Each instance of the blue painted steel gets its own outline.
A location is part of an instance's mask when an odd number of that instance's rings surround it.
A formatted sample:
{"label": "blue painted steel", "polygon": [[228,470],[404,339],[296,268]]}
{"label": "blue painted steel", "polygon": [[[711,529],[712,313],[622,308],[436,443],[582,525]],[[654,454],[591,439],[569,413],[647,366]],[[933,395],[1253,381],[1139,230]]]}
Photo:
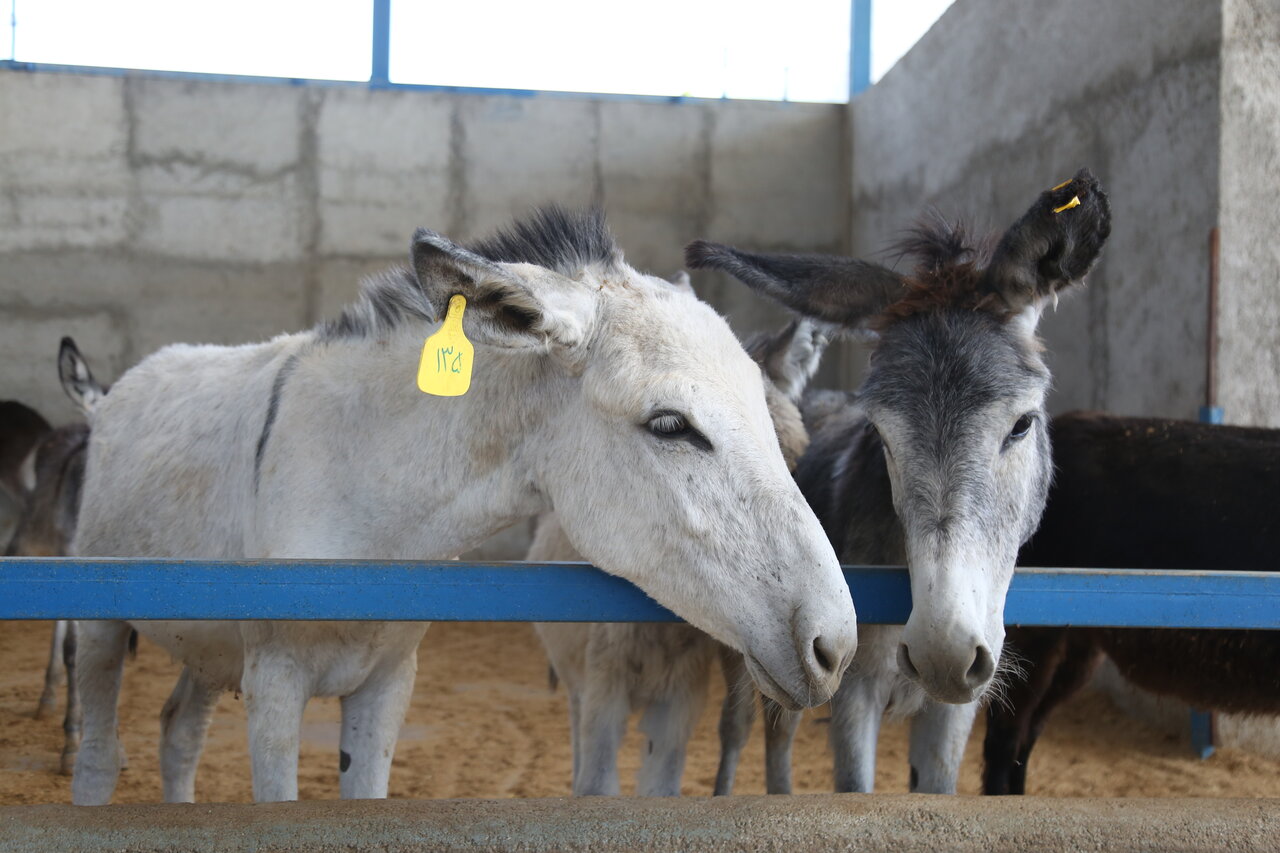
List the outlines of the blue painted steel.
{"label": "blue painted steel", "polygon": [[372,60],[371,75],[369,83],[372,88],[386,88],[389,84],[390,22],[391,0],[373,0],[372,47]]}
{"label": "blue painted steel", "polygon": [[871,86],[871,28],[872,0],[852,0],[851,18],[849,78],[849,100]]}
{"label": "blue painted steel", "polygon": [[1199,410],[1199,421],[1203,423],[1210,424],[1220,425],[1224,423],[1224,411],[1222,407],[1216,406],[1201,406]]}
{"label": "blue painted steel", "polygon": [[[1192,709],[1189,714],[1189,733],[1192,750],[1201,760],[1208,759],[1216,750],[1216,723],[1214,712]],[[1220,425],[1224,423],[1224,411],[1222,407],[1214,405],[1202,405],[1199,410],[1199,419],[1201,423]]]}
{"label": "blue painted steel", "polygon": [[[249,561],[243,562],[44,558],[0,559],[0,619],[257,619],[439,621],[671,621],[677,618],[629,583],[583,564],[331,561]],[[1239,628],[1280,630],[1280,573],[1021,569],[1010,587],[1005,614],[1008,624],[1031,625]],[[862,624],[901,624],[910,613],[910,592],[906,569],[890,567],[847,567],[845,572]]]}

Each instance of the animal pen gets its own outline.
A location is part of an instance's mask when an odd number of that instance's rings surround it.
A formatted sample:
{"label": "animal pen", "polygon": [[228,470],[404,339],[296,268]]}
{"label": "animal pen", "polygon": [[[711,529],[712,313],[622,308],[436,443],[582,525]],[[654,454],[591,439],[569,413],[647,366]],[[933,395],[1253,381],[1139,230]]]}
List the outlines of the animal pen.
{"label": "animal pen", "polygon": [[[1280,429],[1280,208],[1273,199],[1280,165],[1279,9],[1273,0],[957,0],[892,70],[873,81],[872,0],[849,0],[848,97],[820,104],[791,98],[805,76],[787,67],[777,101],[700,94],[612,95],[499,82],[492,88],[401,82],[396,55],[441,53],[459,43],[492,59],[503,15],[446,34],[434,18],[399,46],[392,13],[483,5],[370,0],[371,56],[347,81],[81,66],[76,59],[23,59],[13,22],[39,4],[18,0],[10,12],[10,56],[0,67],[0,398],[18,394],[46,413],[70,414],[46,367],[27,368],[58,336],[73,335],[115,375],[172,341],[242,344],[302,328],[372,338],[400,308],[343,315],[358,279],[403,261],[406,237],[420,225],[457,259],[500,224],[545,202],[604,209],[634,269],[669,276],[686,264],[685,244],[704,239],[783,256],[877,258],[923,210],[978,213],[981,228],[1010,222],[1032,198],[1087,163],[1112,195],[1115,229],[1086,287],[1034,315],[1056,383],[1043,412],[1084,409],[1187,418]],[[806,794],[802,796],[308,799],[299,802],[0,806],[0,852],[89,851],[729,850],[1008,851],[1280,849],[1280,799],[972,797],[892,794]],[[0,558],[0,620],[150,620],[332,622],[680,622],[636,585],[581,562],[517,562],[533,528],[514,525],[490,549],[457,561]],[[1280,571],[1191,571],[1019,567],[1002,608],[1005,625],[1280,631]],[[711,35],[741,36],[725,19],[749,17],[747,2],[669,4],[661,44],[627,41],[629,21],[562,50],[520,31],[521,49],[604,68],[729,54]],[[860,625],[904,625],[913,609],[907,568],[842,565]],[[742,337],[776,327],[783,310],[748,296],[721,272],[695,271],[696,293]],[[795,9],[769,2],[756,9],[773,42],[811,43],[824,29]],[[817,377],[828,387],[856,388],[867,358],[851,341],[837,341]],[[260,396],[269,409],[254,458],[254,492],[292,357]],[[306,21],[292,21],[270,49],[307,40]],[[1052,207],[1053,215],[1085,212],[1080,197]],[[772,53],[743,38],[752,65]],[[677,275],[670,285],[692,299],[690,278]],[[249,788],[247,762],[235,781]]]}
{"label": "animal pen", "polygon": [[[155,851],[168,850],[585,850],[589,849],[812,850],[843,848],[892,851],[1123,850],[1157,847],[1166,850],[1269,849],[1280,834],[1280,815],[1265,801],[1205,799],[1131,800],[982,799],[880,795],[813,795],[798,797],[430,801],[307,801],[290,804],[122,806],[94,809],[71,806],[11,806],[0,809],[0,842],[15,853],[50,849]],[[5,558],[0,565],[0,619],[261,619],[465,621],[678,621],[675,616],[627,582],[582,564],[520,563],[389,563],[366,561],[168,561]],[[1009,591],[1004,618],[1010,625],[1280,629],[1280,573],[1174,572],[1029,568],[1019,570]],[[901,624],[911,611],[910,592],[905,568],[844,567],[863,624]]]}

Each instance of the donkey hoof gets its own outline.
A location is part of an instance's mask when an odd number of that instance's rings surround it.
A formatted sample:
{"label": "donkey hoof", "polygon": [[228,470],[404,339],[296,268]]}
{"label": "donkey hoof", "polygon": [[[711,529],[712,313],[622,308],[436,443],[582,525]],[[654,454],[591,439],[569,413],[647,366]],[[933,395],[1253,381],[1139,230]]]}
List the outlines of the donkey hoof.
{"label": "donkey hoof", "polygon": [[73,776],[77,753],[75,752],[63,752],[61,759],[59,771],[60,775],[69,777]]}

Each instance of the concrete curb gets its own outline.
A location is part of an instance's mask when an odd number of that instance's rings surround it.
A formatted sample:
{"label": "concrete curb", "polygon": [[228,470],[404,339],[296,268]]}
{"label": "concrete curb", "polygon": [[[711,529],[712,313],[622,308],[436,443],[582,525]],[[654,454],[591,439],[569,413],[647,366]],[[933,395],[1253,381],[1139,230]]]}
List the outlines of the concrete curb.
{"label": "concrete curb", "polygon": [[439,851],[510,850],[533,851],[630,850],[767,851],[850,850],[901,853],[938,850],[985,853],[1008,850],[1063,851],[1280,851],[1280,801],[1229,799],[1109,799],[979,798],[911,795],[812,795],[787,797],[678,798],[666,799],[598,798],[594,799],[321,801],[275,804],[132,805],[85,808],[57,805],[0,808],[0,849],[13,853],[36,851],[249,851],[265,853],[280,851]]}

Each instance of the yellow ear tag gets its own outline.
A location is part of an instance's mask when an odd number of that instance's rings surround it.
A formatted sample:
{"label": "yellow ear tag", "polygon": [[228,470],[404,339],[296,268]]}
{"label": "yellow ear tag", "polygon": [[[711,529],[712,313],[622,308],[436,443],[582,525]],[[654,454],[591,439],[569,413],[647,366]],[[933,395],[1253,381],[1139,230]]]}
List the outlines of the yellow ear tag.
{"label": "yellow ear tag", "polygon": [[1053,213],[1057,214],[1069,209],[1079,206],[1081,202],[1078,196],[1073,196],[1071,200],[1065,204],[1059,207],[1053,209]]}
{"label": "yellow ear tag", "polygon": [[1050,192],[1056,191],[1070,184],[1073,179],[1069,179],[1051,188]]}
{"label": "yellow ear tag", "polygon": [[473,363],[473,347],[464,334],[462,323],[466,302],[465,297],[459,294],[451,297],[443,324],[439,330],[426,339],[417,376],[417,385],[422,392],[437,396],[450,397],[464,395],[469,389]]}

